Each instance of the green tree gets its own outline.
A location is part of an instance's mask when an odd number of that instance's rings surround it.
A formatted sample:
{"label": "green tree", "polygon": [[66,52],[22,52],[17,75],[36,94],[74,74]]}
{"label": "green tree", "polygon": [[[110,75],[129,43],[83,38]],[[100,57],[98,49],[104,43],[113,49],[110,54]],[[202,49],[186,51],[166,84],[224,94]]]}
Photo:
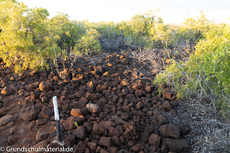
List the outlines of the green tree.
{"label": "green tree", "polygon": [[6,0],[1,2],[0,11],[0,21],[1,25],[0,29],[2,29],[0,40],[0,56],[5,62],[8,67],[14,64],[15,72],[19,72],[25,69],[31,68],[32,69],[37,69],[44,66],[47,66],[45,60],[42,55],[39,44],[40,39],[42,34],[39,34],[41,30],[43,30],[45,25],[40,23],[45,20],[48,15],[48,13],[45,9],[37,8],[29,10],[23,3],[16,3],[10,0]]}

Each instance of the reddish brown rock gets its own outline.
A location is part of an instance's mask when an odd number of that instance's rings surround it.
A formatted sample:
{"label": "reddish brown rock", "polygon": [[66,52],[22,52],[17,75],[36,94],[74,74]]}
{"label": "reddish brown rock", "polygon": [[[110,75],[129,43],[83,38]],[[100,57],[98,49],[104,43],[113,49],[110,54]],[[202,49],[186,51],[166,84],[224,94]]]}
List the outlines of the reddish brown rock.
{"label": "reddish brown rock", "polygon": [[135,93],[136,97],[141,97],[142,95],[142,90],[136,90]]}
{"label": "reddish brown rock", "polygon": [[150,135],[148,131],[144,131],[144,132],[140,134],[140,140],[143,142],[147,142],[149,138],[149,134]]}
{"label": "reddish brown rock", "polygon": [[87,91],[91,93],[92,92],[94,91],[94,85],[92,81],[91,81],[86,84],[87,86]]}
{"label": "reddish brown rock", "polygon": [[165,124],[167,125],[162,125],[159,130],[161,135],[166,138],[168,138],[179,139],[180,137],[180,129],[176,126],[169,124]]}
{"label": "reddish brown rock", "polygon": [[119,137],[120,135],[119,131],[115,128],[114,127],[110,127],[109,130],[109,134],[107,135],[111,137],[115,136]]}
{"label": "reddish brown rock", "polygon": [[54,113],[52,110],[47,107],[43,107],[42,112],[41,110],[41,115],[43,118],[50,119],[50,118]]}
{"label": "reddish brown rock", "polygon": [[1,92],[1,94],[2,94],[7,96],[12,94],[12,92],[11,88],[7,87],[4,87]]}
{"label": "reddish brown rock", "polygon": [[170,152],[175,152],[188,153],[190,152],[189,148],[189,144],[188,144],[187,140],[182,139],[178,140],[174,140],[169,138],[165,139],[163,139],[163,144],[166,144]]}
{"label": "reddish brown rock", "polygon": [[138,133],[137,135],[135,127],[131,125],[126,123],[124,126],[125,126],[125,131],[124,134],[123,132],[124,138],[134,140],[138,138]]}
{"label": "reddish brown rock", "polygon": [[39,85],[40,92],[41,91],[48,91],[52,90],[52,86],[51,82],[47,81],[42,81]]}
{"label": "reddish brown rock", "polygon": [[15,144],[18,140],[18,137],[13,136],[9,136],[8,139],[8,144],[11,145]]}
{"label": "reddish brown rock", "polygon": [[76,153],[84,153],[86,149],[86,146],[84,142],[83,141],[79,141],[77,145],[74,149],[73,152]]}
{"label": "reddish brown rock", "polygon": [[152,90],[151,91],[151,86],[147,86],[146,85],[145,90],[150,93]]}
{"label": "reddish brown rock", "polygon": [[114,125],[114,122],[108,121],[102,121],[98,124],[104,129],[105,129],[109,130],[112,125]]}
{"label": "reddish brown rock", "polygon": [[41,107],[36,106],[32,106],[31,111],[32,112],[36,113],[37,114],[41,111]]}
{"label": "reddish brown rock", "polygon": [[107,150],[103,149],[102,150],[101,148],[100,153],[109,153]]}
{"label": "reddish brown rock", "polygon": [[47,132],[42,129],[39,129],[36,135],[36,141],[41,141],[47,138],[48,137],[48,133],[45,133]]}
{"label": "reddish brown rock", "polygon": [[96,150],[97,144],[94,142],[88,142],[88,146],[92,152]]}
{"label": "reddish brown rock", "polygon": [[36,125],[42,125],[47,123],[47,119],[40,119],[36,120]]}
{"label": "reddish brown rock", "polygon": [[88,122],[84,122],[83,127],[85,128],[86,132],[86,133],[90,134],[92,131],[93,125],[92,124]]}
{"label": "reddish brown rock", "polygon": [[164,88],[166,89],[163,89],[163,97],[167,99],[172,100],[174,99],[173,94],[175,93],[171,90],[173,89],[168,88]]}
{"label": "reddish brown rock", "polygon": [[91,113],[100,113],[101,111],[101,109],[99,105],[90,103],[86,105],[87,110]]}
{"label": "reddish brown rock", "polygon": [[62,124],[65,130],[69,130],[77,128],[75,124],[75,121],[79,126],[81,124],[82,120],[82,119],[78,117],[74,117],[72,116],[63,121],[63,124]]}
{"label": "reddish brown rock", "polygon": [[84,127],[82,126],[80,126],[76,128],[72,133],[72,135],[73,135],[77,138],[81,140],[83,140],[86,136],[86,132]]}
{"label": "reddish brown rock", "polygon": [[109,137],[101,137],[99,141],[99,145],[104,146],[109,148],[111,145],[111,138]]}
{"label": "reddish brown rock", "polygon": [[156,145],[159,146],[161,141],[161,139],[159,135],[155,134],[151,134],[150,138],[149,136],[148,144],[152,145]]}
{"label": "reddish brown rock", "polygon": [[104,128],[102,128],[99,124],[95,123],[94,123],[92,131],[92,134],[98,135],[99,134],[103,134],[104,132]]}
{"label": "reddish brown rock", "polygon": [[25,112],[27,113],[23,113],[21,116],[23,120],[28,121],[34,120],[37,119],[38,115],[37,117],[37,113],[33,112],[28,113],[30,112]]}
{"label": "reddish brown rock", "polygon": [[163,103],[163,107],[167,110],[169,111],[173,109],[173,108],[169,102],[168,101],[164,101]]}
{"label": "reddish brown rock", "polygon": [[160,150],[161,152],[162,153],[168,153],[168,149],[167,145],[163,144],[163,146],[162,144]]}
{"label": "reddish brown rock", "polygon": [[[47,148],[45,147],[49,144],[49,140],[46,139],[46,140],[41,141],[33,146],[31,147],[36,148],[40,148],[38,147],[43,148]],[[32,151],[31,153],[37,153],[36,149],[34,152]]]}
{"label": "reddish brown rock", "polygon": [[131,148],[134,152],[138,152],[141,151],[145,149],[145,145],[140,143],[137,144],[131,147],[133,148]]}
{"label": "reddish brown rock", "polygon": [[0,126],[3,126],[15,120],[14,116],[12,115],[6,115],[0,118]]}
{"label": "reddish brown rock", "polygon": [[158,126],[160,126],[164,124],[167,124],[168,122],[168,120],[163,116],[165,115],[160,114],[158,115],[157,116]]}
{"label": "reddish brown rock", "polygon": [[82,117],[81,109],[77,109],[73,108],[71,110],[71,115],[75,117]]}
{"label": "reddish brown rock", "polygon": [[64,143],[66,148],[69,147],[71,147],[75,145],[77,141],[75,137],[76,136],[70,135],[66,136],[64,139]]}
{"label": "reddish brown rock", "polygon": [[41,99],[42,102],[45,103],[43,102],[48,102],[48,98],[45,96],[44,95]]}
{"label": "reddish brown rock", "polygon": [[136,109],[138,110],[142,108],[143,107],[143,103],[142,102],[138,102],[136,105]]}
{"label": "reddish brown rock", "polygon": [[117,153],[118,152],[118,148],[114,146],[111,147],[107,149],[109,153]]}

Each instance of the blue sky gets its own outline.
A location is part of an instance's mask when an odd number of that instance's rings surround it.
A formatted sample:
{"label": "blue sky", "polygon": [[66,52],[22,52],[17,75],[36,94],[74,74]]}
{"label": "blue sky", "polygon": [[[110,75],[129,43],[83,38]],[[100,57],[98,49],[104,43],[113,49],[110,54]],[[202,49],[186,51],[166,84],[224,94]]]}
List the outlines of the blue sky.
{"label": "blue sky", "polygon": [[198,16],[199,11],[204,11],[207,18],[216,22],[225,22],[230,23],[229,16],[230,18],[230,0],[17,0],[20,2],[24,2],[29,8],[40,7],[46,8],[49,12],[52,18],[56,13],[57,15],[57,11],[68,14],[70,17],[70,19],[79,20],[88,20],[93,22],[102,21],[111,21],[118,22],[124,20],[129,20],[134,15],[139,13],[143,13],[149,10],[155,10],[159,8],[161,10],[158,15],[162,17],[165,23],[174,23],[179,24],[183,22],[185,18],[189,16],[194,17]]}

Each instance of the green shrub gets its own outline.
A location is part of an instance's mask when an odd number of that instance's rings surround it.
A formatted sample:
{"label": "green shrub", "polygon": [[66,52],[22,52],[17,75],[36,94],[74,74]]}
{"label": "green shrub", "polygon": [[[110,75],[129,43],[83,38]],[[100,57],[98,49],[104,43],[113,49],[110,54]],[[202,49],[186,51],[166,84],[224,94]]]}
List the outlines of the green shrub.
{"label": "green shrub", "polygon": [[172,63],[164,72],[159,74],[154,82],[156,84],[160,85],[164,83],[168,83],[172,82],[177,92],[177,98],[183,98],[191,96],[193,94],[206,95],[207,93],[211,93],[217,96],[219,100],[217,106],[222,108],[224,111],[224,113],[228,113],[229,110],[228,105],[228,98],[230,94],[230,74],[229,76],[230,69],[229,64],[230,66],[230,26],[225,24],[219,24],[214,27],[205,35],[205,39],[201,39],[196,46],[195,53],[191,55],[188,62],[183,62],[177,63],[173,60]]}
{"label": "green shrub", "polygon": [[81,37],[81,39],[79,39],[74,47],[74,52],[77,54],[81,54],[83,53],[88,55],[88,53],[93,52],[100,52],[101,48],[100,43],[98,40],[98,39],[100,36],[100,35],[97,31],[96,29],[89,29],[91,30],[86,30],[86,34]]}
{"label": "green shrub", "polygon": [[46,33],[46,26],[44,22],[49,14],[47,10],[40,8],[29,9],[22,3],[16,3],[10,0],[7,0],[0,3],[0,27],[1,31],[0,36],[0,58],[2,58],[6,64],[7,67],[14,65],[15,71],[18,72],[22,71],[25,69],[38,69],[42,67],[47,65],[43,56],[42,55],[42,46],[40,46],[44,41],[43,37]]}

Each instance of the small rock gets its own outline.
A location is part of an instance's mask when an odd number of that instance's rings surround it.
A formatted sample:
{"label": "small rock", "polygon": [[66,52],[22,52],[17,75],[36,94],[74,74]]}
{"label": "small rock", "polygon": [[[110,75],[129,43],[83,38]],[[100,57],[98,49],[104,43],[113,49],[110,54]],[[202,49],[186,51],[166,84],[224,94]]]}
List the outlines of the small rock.
{"label": "small rock", "polygon": [[88,122],[84,122],[83,127],[85,128],[86,132],[87,134],[88,132],[88,134],[92,132],[93,125],[92,124]]}
{"label": "small rock", "polygon": [[140,143],[137,144],[133,146],[132,145],[132,149],[134,152],[138,152],[141,151],[145,149],[145,145]]}
{"label": "small rock", "polygon": [[10,136],[9,135],[8,140],[9,145],[13,145],[14,144],[18,141],[18,137]]}
{"label": "small rock", "polygon": [[104,128],[102,128],[99,124],[95,123],[94,123],[92,131],[92,134],[96,135],[101,134],[105,133],[104,132]]}
{"label": "small rock", "polygon": [[141,97],[142,95],[142,90],[136,90],[135,93],[136,97]]}
{"label": "small rock", "polygon": [[161,139],[159,135],[155,134],[151,134],[150,138],[149,136],[148,144],[152,145],[156,145],[159,146],[160,144]]}
{"label": "small rock", "polygon": [[0,118],[0,126],[2,126],[8,124],[10,122],[15,120],[14,116],[12,115],[6,115]]}
{"label": "small rock", "polygon": [[[47,140],[44,140],[40,142],[33,146],[31,147],[36,148],[46,148],[49,143],[49,140],[45,139]],[[33,153],[37,153],[35,150],[34,152],[30,152]]]}
{"label": "small rock", "polygon": [[114,146],[111,147],[107,149],[109,153],[117,153],[118,152],[118,148]]}
{"label": "small rock", "polygon": [[9,134],[12,135],[16,132],[16,127],[12,127],[10,130]]}
{"label": "small rock", "polygon": [[11,88],[7,87],[3,88],[3,90],[1,92],[1,94],[3,94],[7,96],[12,94],[12,92]]}
{"label": "small rock", "polygon": [[81,139],[79,140],[83,140],[86,136],[86,132],[84,127],[83,126],[79,126],[78,128],[77,126],[77,130],[76,128],[72,133],[72,135],[76,136],[74,137]]}
{"label": "small rock", "polygon": [[109,137],[101,137],[99,141],[99,145],[108,147],[108,149],[111,145],[111,138]]}
{"label": "small rock", "polygon": [[111,137],[115,136],[119,137],[120,135],[119,131],[115,128],[114,127],[110,127],[109,130],[109,134],[107,135]]}
{"label": "small rock", "polygon": [[142,108],[143,107],[143,103],[142,102],[138,102],[136,105],[136,109],[138,110]]}
{"label": "small rock", "polygon": [[29,138],[25,138],[20,142],[23,144],[25,144],[31,141],[31,139]]}
{"label": "small rock", "polygon": [[146,86],[146,88],[145,88],[148,93],[149,91],[149,94],[152,90],[151,91],[151,86]]}
{"label": "small rock", "polygon": [[87,110],[91,113],[100,113],[101,111],[100,106],[96,104],[88,103],[86,106]]}
{"label": "small rock", "polygon": [[163,144],[166,144],[168,147],[169,151],[174,152],[186,152],[184,153],[190,152],[189,149],[189,145],[187,141],[188,140],[183,139],[177,140],[170,139],[168,138],[163,140]]}
{"label": "small rock", "polygon": [[50,109],[47,107],[43,107],[42,112],[41,110],[41,115],[43,118],[50,119],[50,118],[53,114],[54,112]]}
{"label": "small rock", "polygon": [[40,119],[36,120],[36,125],[42,125],[47,123],[47,119]]}
{"label": "small rock", "polygon": [[163,144],[163,146],[162,144],[160,150],[161,152],[162,153],[168,153],[168,149],[167,145]]}
{"label": "small rock", "polygon": [[34,91],[35,92],[31,92],[31,99],[33,99],[34,100],[39,98],[40,94],[40,92]]}
{"label": "small rock", "polygon": [[100,153],[109,153],[107,150],[103,149],[102,150],[101,148]]}
{"label": "small rock", "polygon": [[172,100],[174,99],[173,94],[175,93],[171,90],[173,89],[168,88],[164,88],[166,89],[163,89],[163,97],[167,99]]}
{"label": "small rock", "polygon": [[71,115],[75,117],[82,117],[81,109],[77,109],[73,108],[71,110]]}
{"label": "small rock", "polygon": [[169,110],[173,109],[169,102],[168,101],[164,101],[163,104],[163,106],[166,110],[171,111]]}
{"label": "small rock", "polygon": [[27,113],[23,113],[22,116],[21,116],[24,121],[29,121],[34,120],[38,117],[36,113],[32,112],[28,113],[30,112],[25,112]]}
{"label": "small rock", "polygon": [[41,110],[41,108],[37,106],[32,106],[31,111],[32,112],[36,113],[37,115]]}
{"label": "small rock", "polygon": [[143,131],[145,132],[141,133],[140,138],[141,141],[143,142],[147,142],[149,138],[149,132],[147,131]]}
{"label": "small rock", "polygon": [[77,141],[76,140],[75,136],[71,135],[69,135],[65,137],[64,142],[66,148],[69,147],[71,147],[75,145]]}
{"label": "small rock", "polygon": [[36,123],[34,122],[36,121],[31,121],[29,125],[28,129],[31,130],[34,128]]}
{"label": "small rock", "polygon": [[79,141],[77,145],[74,149],[73,152],[76,153],[84,153],[86,149],[85,143],[83,141]]}
{"label": "small rock", "polygon": [[171,109],[170,112],[172,115],[177,115],[177,111],[175,109]]}
{"label": "small rock", "polygon": [[94,142],[88,142],[88,147],[89,147],[91,151],[95,151],[95,150],[97,146],[98,145]]}
{"label": "small rock", "polygon": [[165,117],[164,115],[160,114],[158,115],[157,116],[158,126],[160,126],[164,124],[167,124],[168,122],[168,121]]}
{"label": "small rock", "polygon": [[72,116],[63,121],[63,126],[65,130],[69,130],[77,128],[76,127],[75,122],[79,125],[82,121],[82,119],[78,117],[74,117]]}
{"label": "small rock", "polygon": [[45,96],[44,95],[41,99],[41,100],[43,103],[48,102],[48,98]]}
{"label": "small rock", "polygon": [[47,138],[48,137],[48,133],[47,133],[41,129],[39,129],[36,135],[36,139],[37,143],[39,141],[41,141]]}
{"label": "small rock", "polygon": [[113,136],[111,139],[111,144],[112,142],[113,146],[118,146],[119,148],[120,144],[120,141],[118,137],[117,136]]}
{"label": "small rock", "polygon": [[42,81],[39,85],[40,92],[41,91],[48,91],[52,90],[52,86],[51,82],[47,81]]}
{"label": "small rock", "polygon": [[87,91],[91,93],[92,92],[94,91],[94,85],[92,81],[91,81],[87,83]]}
{"label": "small rock", "polygon": [[131,147],[135,144],[134,141],[129,141],[127,145],[129,147]]}
{"label": "small rock", "polygon": [[161,135],[166,138],[170,138],[179,139],[180,137],[180,129],[176,126],[169,124],[165,125],[162,125],[159,130]]}

